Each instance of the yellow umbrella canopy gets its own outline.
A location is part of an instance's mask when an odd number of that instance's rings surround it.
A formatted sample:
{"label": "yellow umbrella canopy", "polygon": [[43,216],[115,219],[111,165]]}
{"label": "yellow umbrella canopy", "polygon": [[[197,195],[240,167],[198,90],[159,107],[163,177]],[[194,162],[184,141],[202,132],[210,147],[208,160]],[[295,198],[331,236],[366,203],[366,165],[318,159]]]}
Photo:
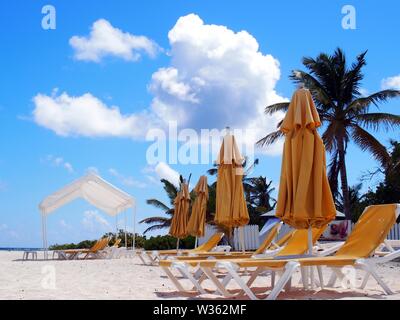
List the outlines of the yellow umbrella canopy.
{"label": "yellow umbrella canopy", "polygon": [[176,199],[175,197],[174,204],[175,208],[173,217],[171,223],[169,233],[170,235],[179,239],[185,238],[188,234],[187,228],[189,211],[190,203],[190,196],[187,183],[181,183],[181,189],[178,193]]}
{"label": "yellow umbrella canopy", "polygon": [[328,223],[336,217],[336,211],[326,172],[326,157],[324,144],[316,129],[321,125],[320,119],[309,90],[305,89],[299,89],[294,94],[290,103],[289,108],[280,128],[285,135],[285,139],[278,199],[276,210],[276,216],[293,227],[299,229],[306,229],[312,227],[318,228]]}
{"label": "yellow umbrella canopy", "polygon": [[201,176],[194,190],[195,194],[196,194],[196,198],[192,207],[192,212],[188,224],[187,228],[190,235],[197,237],[203,237],[205,232],[205,224],[207,205],[208,197],[209,197],[208,193],[207,176]]}
{"label": "yellow umbrella canopy", "polygon": [[216,214],[214,220],[217,224],[223,225],[230,228],[243,226],[249,223],[249,216],[244,195],[242,177],[243,179],[243,170],[242,166],[244,159],[241,155],[237,146],[234,136],[228,133],[224,138],[217,161],[218,167],[218,171],[216,191]]}

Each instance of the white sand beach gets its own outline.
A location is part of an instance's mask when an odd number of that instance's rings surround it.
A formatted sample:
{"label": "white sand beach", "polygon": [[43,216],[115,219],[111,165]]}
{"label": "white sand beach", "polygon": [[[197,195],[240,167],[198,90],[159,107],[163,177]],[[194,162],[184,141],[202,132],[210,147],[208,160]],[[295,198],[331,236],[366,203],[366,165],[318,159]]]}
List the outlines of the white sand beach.
{"label": "white sand beach", "polygon": [[[143,266],[138,258],[125,258],[109,260],[95,260],[61,261],[55,260],[43,261],[41,252],[37,261],[22,261],[22,252],[10,252],[2,251],[0,255],[0,299],[153,299],[199,299],[195,294],[180,295],[163,273],[161,269],[155,266]],[[400,299],[400,263],[392,262],[377,267],[379,273],[396,294],[386,297],[373,279],[369,280],[366,290],[350,290],[339,288],[316,291],[303,291],[298,283],[298,273],[293,282],[294,286],[290,293],[281,293],[278,299]],[[211,293],[212,287],[210,283],[204,282],[206,289],[210,289],[210,294],[201,297],[201,299],[215,299],[220,297]],[[256,281],[256,286],[261,288],[269,285],[269,281],[262,277]],[[327,282],[329,274],[328,270],[324,269],[324,276]],[[54,288],[51,283],[52,275],[55,275]],[[238,299],[248,299],[244,296],[239,296]],[[361,274],[356,277],[361,280]]]}

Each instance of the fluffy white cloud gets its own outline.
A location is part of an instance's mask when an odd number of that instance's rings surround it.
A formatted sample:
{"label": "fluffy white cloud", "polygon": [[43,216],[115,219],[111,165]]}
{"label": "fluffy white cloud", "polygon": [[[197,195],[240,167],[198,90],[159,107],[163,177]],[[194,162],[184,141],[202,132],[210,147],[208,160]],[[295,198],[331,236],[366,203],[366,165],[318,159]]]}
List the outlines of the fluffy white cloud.
{"label": "fluffy white cloud", "polygon": [[[34,98],[35,109],[33,113],[36,123],[53,131],[59,135],[65,136],[76,135],[91,137],[105,136],[124,137],[143,139],[150,128],[165,129],[171,121],[178,122],[178,128],[209,129],[222,129],[227,126],[236,129],[246,130],[246,134],[239,143],[251,145],[268,133],[276,130],[276,125],[284,116],[280,113],[270,116],[264,114],[264,106],[288,99],[280,96],[275,89],[276,84],[280,77],[279,61],[271,55],[261,53],[256,39],[246,31],[235,32],[224,26],[205,24],[196,14],[190,14],[179,19],[168,35],[170,46],[170,65],[160,68],[154,73],[148,87],[153,97],[150,107],[138,113],[123,114],[118,107],[108,105],[89,93],[75,97],[63,92],[60,96],[54,93],[50,96],[39,94]],[[264,151],[270,154],[281,153],[281,144],[276,144]]]}
{"label": "fluffy white cloud", "polygon": [[146,186],[146,184],[142,182],[137,180],[130,176],[125,176],[120,173],[115,169],[113,168],[111,168],[107,171],[109,171],[109,174],[113,176],[119,180],[119,182],[125,186],[130,187],[145,188]]}
{"label": "fluffy white cloud", "polygon": [[43,164],[44,163],[47,163],[53,166],[58,167],[64,168],[66,170],[70,173],[74,173],[75,172],[73,167],[71,163],[66,161],[61,157],[52,155],[47,155],[46,158],[42,159]]}
{"label": "fluffy white cloud", "polygon": [[109,56],[119,57],[125,60],[132,61],[138,60],[141,56],[141,51],[152,57],[154,57],[160,49],[158,45],[153,41],[144,36],[139,36],[124,32],[119,29],[114,27],[106,19],[99,19],[93,23],[89,36],[85,37],[77,36],[73,36],[69,42],[73,49],[75,50],[74,57],[79,60],[98,62],[104,57]]}
{"label": "fluffy white cloud", "polygon": [[382,81],[381,85],[382,89],[395,89],[400,90],[400,75],[397,76],[389,77],[382,80]]}
{"label": "fluffy white cloud", "polygon": [[33,99],[35,106],[33,113],[34,121],[39,125],[49,129],[62,136],[75,136],[98,137],[110,136],[125,137],[143,137],[147,131],[148,126],[153,123],[151,116],[144,112],[138,114],[122,115],[118,107],[114,106],[109,107],[103,102],[89,93],[76,97],[70,96],[66,93],[48,96],[41,94],[36,95]]}
{"label": "fluffy white cloud", "polygon": [[159,162],[154,168],[154,170],[157,175],[159,179],[165,179],[172,183],[173,184],[178,187],[180,184],[180,179],[179,181],[180,174],[169,166],[167,163],[163,162]]}
{"label": "fluffy white cloud", "polygon": [[[252,35],[245,31],[235,32],[224,26],[205,24],[196,14],[190,14],[179,19],[168,35],[170,44],[171,65],[166,68],[162,68],[153,74],[152,81],[149,87],[154,96],[152,103],[152,111],[166,121],[178,121],[180,127],[185,127],[198,129],[205,128],[216,128],[221,129],[228,125],[233,128],[248,129],[252,131],[245,142],[253,143],[267,133],[272,131],[283,115],[265,116],[264,111],[265,106],[285,99],[277,94],[275,87],[280,75],[279,62],[271,55],[260,52],[258,42]],[[272,153],[277,152],[271,148]]]}
{"label": "fluffy white cloud", "polygon": [[111,229],[111,227],[108,221],[97,212],[99,211],[93,210],[89,210],[84,212],[84,217],[82,221],[82,226],[83,224],[84,228],[92,232],[98,230],[106,231]]}

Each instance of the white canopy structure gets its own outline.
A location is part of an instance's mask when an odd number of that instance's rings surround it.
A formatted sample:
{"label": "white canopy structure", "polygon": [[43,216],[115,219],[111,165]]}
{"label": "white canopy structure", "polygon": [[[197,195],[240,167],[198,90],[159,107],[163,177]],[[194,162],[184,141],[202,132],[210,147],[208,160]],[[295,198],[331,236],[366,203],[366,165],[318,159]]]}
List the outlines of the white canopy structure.
{"label": "white canopy structure", "polygon": [[131,207],[133,211],[133,248],[135,248],[135,209],[136,211],[135,201],[133,197],[109,183],[97,175],[90,173],[48,196],[38,205],[41,212],[42,218],[43,247],[45,252],[45,258],[47,258],[47,251],[48,247],[47,242],[47,228],[46,219],[49,214],[68,203],[78,198],[82,198],[94,206],[111,216],[115,216],[125,211]]}

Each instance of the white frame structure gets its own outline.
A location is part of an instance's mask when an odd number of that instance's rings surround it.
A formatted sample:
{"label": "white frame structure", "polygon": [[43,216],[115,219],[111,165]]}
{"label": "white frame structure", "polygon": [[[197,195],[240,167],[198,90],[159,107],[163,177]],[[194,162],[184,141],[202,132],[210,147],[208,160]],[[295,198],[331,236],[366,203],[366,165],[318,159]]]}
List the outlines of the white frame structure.
{"label": "white frame structure", "polygon": [[[132,246],[134,251],[135,245],[136,219],[136,201],[132,196],[114,186],[97,175],[91,173],[67,185],[63,188],[46,197],[39,205],[42,221],[42,230],[44,257],[46,260],[48,257],[47,227],[47,216],[59,208],[72,201],[78,198],[82,198],[92,205],[98,208],[102,211],[111,216],[115,216],[131,208],[133,216],[133,242]],[[126,234],[126,225],[125,232]]]}

